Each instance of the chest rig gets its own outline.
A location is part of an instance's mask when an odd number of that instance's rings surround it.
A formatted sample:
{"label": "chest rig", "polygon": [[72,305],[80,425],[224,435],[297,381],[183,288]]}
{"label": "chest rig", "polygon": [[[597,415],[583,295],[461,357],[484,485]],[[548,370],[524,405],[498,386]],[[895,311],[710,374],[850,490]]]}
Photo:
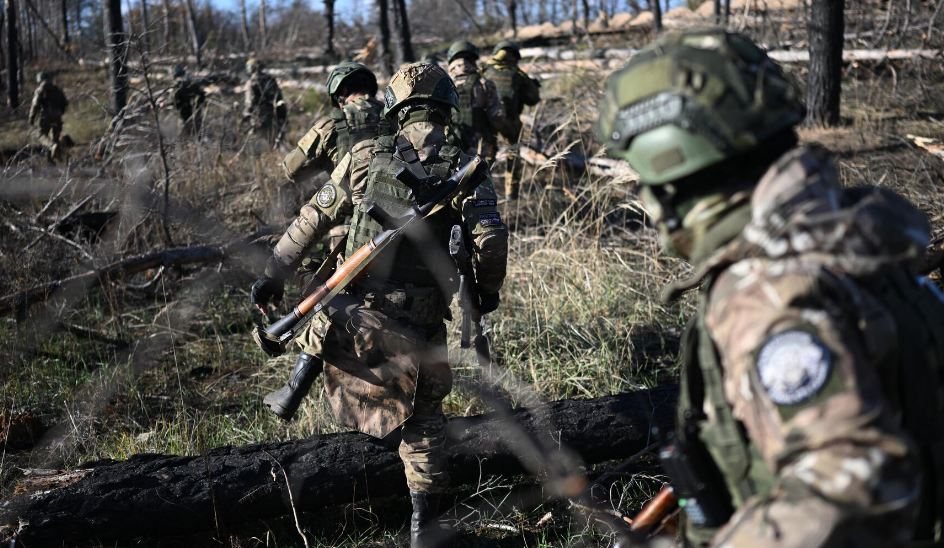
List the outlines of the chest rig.
{"label": "chest rig", "polygon": [[470,75],[461,85],[457,86],[459,109],[452,117],[452,123],[460,138],[463,149],[468,150],[478,144],[479,139],[487,135],[490,127],[485,109],[475,105],[474,91],[476,86],[480,84],[482,78],[478,73]]}
{"label": "chest rig", "polygon": [[[404,167],[422,176],[435,175],[445,179],[451,176],[457,168],[460,152],[456,146],[444,145],[425,162],[421,162],[411,144],[403,137],[384,136],[378,139],[370,163],[367,186],[363,200],[355,207],[347,243],[346,255],[350,256],[383,230],[366,212],[370,205],[376,204],[395,218],[409,212],[414,207],[409,188],[395,178],[397,173]],[[408,236],[395,243],[396,247],[378,257],[364,280],[357,282],[357,286],[405,286],[438,288],[442,280],[437,278],[437,274],[444,278],[453,276],[451,271],[437,272],[436,265],[449,266],[448,247],[449,230],[454,222],[447,206],[422,223],[422,233],[415,236],[419,241]]]}
{"label": "chest rig", "polygon": [[[896,328],[898,345],[878,361],[876,356],[864,356],[877,362],[878,371],[892,375],[882,378],[884,397],[899,411],[903,428],[917,442],[924,471],[923,499],[914,536],[916,540],[931,540],[944,515],[944,425],[940,419],[944,414],[944,296],[928,283],[918,282],[902,268],[873,278],[856,280],[856,285],[886,311]],[[727,492],[720,495],[729,505],[728,513],[741,507],[750,496],[767,494],[774,487],[775,477],[737,419],[724,394],[723,371],[718,353],[705,325],[707,298],[713,279],[709,278],[699,299],[697,315],[687,327],[682,337],[682,369],[676,437],[702,450],[701,455],[712,461],[697,467],[716,477],[696,478],[703,484],[722,486]],[[686,539],[694,546],[708,546],[718,526],[700,526],[688,517],[685,531]],[[844,315],[861,324],[866,320],[851,305]],[[877,335],[866,330],[860,332],[862,348],[874,347],[868,339]],[[850,304],[856,300],[855,295],[847,295]],[[711,419],[703,412],[707,407],[711,410]]]}
{"label": "chest rig", "polygon": [[518,98],[518,75],[516,67],[508,67],[504,66],[500,68],[493,65],[488,65],[483,75],[495,84],[504,105],[507,116],[515,116],[521,114],[521,109]]}
{"label": "chest rig", "polygon": [[337,133],[338,159],[343,158],[354,146],[363,141],[384,135],[389,135],[393,134],[393,128],[381,115],[383,104],[372,98],[345,105],[339,109],[333,109],[331,115],[334,121]]}

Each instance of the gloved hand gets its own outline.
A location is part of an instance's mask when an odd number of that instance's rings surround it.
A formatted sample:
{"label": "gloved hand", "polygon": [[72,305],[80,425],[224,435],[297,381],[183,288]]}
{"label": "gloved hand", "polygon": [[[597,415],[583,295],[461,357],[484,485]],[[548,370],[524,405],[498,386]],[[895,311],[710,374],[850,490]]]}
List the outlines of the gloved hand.
{"label": "gloved hand", "polygon": [[261,312],[266,313],[266,306],[271,299],[276,306],[279,305],[284,295],[284,290],[285,284],[284,279],[265,276],[258,278],[251,288],[251,301]]}
{"label": "gloved hand", "polygon": [[478,313],[484,315],[497,310],[500,302],[500,295],[497,293],[482,293],[480,296],[480,302],[477,308]]}

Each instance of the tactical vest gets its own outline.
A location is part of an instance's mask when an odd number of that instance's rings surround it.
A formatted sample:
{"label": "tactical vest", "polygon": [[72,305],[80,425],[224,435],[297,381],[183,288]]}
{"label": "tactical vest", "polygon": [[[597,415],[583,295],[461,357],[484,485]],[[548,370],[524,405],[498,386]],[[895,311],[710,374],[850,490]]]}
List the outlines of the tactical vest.
{"label": "tactical vest", "polygon": [[361,108],[361,103],[344,105],[341,109],[334,109],[331,114],[335,122],[335,127],[338,137],[337,143],[339,160],[352,150],[354,146],[363,141],[384,135],[390,135],[394,132],[389,122],[381,116],[383,106],[380,102],[373,99],[367,99],[368,109]]}
{"label": "tactical vest", "polygon": [[474,87],[481,82],[481,76],[477,74],[471,74],[463,84],[457,86],[459,109],[452,117],[452,123],[459,136],[462,149],[467,151],[478,144],[479,139],[488,137],[490,133],[490,125],[487,114],[484,108],[474,106]]}
{"label": "tactical vest", "polygon": [[[878,300],[892,316],[898,330],[898,353],[892,352],[888,363],[879,364],[882,371],[895,371],[898,378],[885,386],[888,401],[899,403],[904,430],[919,444],[925,472],[922,503],[915,533],[916,540],[933,539],[935,522],[944,518],[944,420],[944,396],[941,390],[944,385],[944,295],[928,284],[917,283],[903,269],[866,280],[858,280],[860,287]],[[697,437],[705,446],[727,487],[735,512],[750,496],[767,494],[774,486],[775,476],[766,465],[757,448],[746,435],[743,425],[734,418],[732,408],[724,395],[723,370],[717,350],[705,326],[706,290],[700,296],[697,314],[686,330],[681,341],[683,366],[680,388],[678,425],[694,416],[700,416]],[[685,534],[692,546],[708,546],[717,529],[696,529],[689,521]],[[713,420],[705,420],[703,410],[707,403],[713,411]],[[709,289],[713,280],[709,278],[705,283]],[[684,428],[679,428],[679,435],[684,437]],[[928,385],[935,381],[937,390]]]}
{"label": "tactical vest", "polygon": [[[366,285],[384,283],[400,286],[439,287],[434,265],[451,265],[447,247],[452,220],[449,215],[450,208],[444,208],[422,223],[425,230],[435,238],[435,246],[425,245],[420,250],[405,237],[392,244],[396,248],[388,250],[374,261],[367,278],[354,285]],[[393,135],[379,138],[370,163],[366,193],[360,204],[354,209],[345,255],[350,256],[382,231],[381,226],[368,216],[366,211],[370,205],[376,204],[396,218],[410,211],[414,205],[409,196],[411,190],[395,178],[396,173],[408,164],[396,156]],[[456,171],[461,150],[453,146],[443,145],[436,159],[424,163],[422,167],[430,174],[446,179]],[[452,277],[453,271],[437,273],[444,277]],[[442,255],[434,260],[429,260],[433,254]]]}
{"label": "tactical vest", "polygon": [[485,69],[484,76],[495,84],[504,105],[507,117],[514,117],[520,115],[522,111],[522,107],[519,103],[518,90],[519,84],[517,67],[505,67],[499,68],[494,65],[488,64]]}

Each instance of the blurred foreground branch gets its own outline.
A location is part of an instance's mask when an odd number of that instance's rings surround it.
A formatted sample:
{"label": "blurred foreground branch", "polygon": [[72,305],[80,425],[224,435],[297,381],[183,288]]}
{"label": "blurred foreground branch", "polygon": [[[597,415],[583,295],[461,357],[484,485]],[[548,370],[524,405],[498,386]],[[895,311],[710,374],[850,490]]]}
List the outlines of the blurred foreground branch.
{"label": "blurred foreground branch", "polygon": [[[64,542],[117,542],[214,530],[218,523],[224,530],[251,521],[289,515],[292,499],[301,511],[308,511],[365,500],[406,494],[403,466],[397,452],[397,440],[381,440],[359,433],[317,435],[304,440],[212,449],[206,456],[137,455],[126,461],[102,461],[86,465],[77,470],[34,475],[20,483],[16,498],[0,504],[0,532],[5,525],[15,533],[16,547],[60,546]],[[531,409],[517,409],[508,416],[493,414],[451,419],[448,424],[447,449],[450,455],[449,468],[453,486],[475,484],[487,475],[520,475],[540,464],[521,435],[522,430],[533,436],[548,439],[577,451],[586,465],[630,457],[649,447],[651,426],[671,427],[678,388],[671,386],[586,400],[562,400]],[[273,460],[277,460],[292,480],[290,497]]]}

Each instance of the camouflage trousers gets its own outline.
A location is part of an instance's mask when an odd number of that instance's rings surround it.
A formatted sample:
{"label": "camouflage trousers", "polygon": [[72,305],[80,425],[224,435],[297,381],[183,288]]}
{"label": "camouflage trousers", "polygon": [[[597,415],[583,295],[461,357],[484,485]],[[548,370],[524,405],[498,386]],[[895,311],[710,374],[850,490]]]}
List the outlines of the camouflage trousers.
{"label": "camouflage trousers", "polygon": [[51,160],[55,160],[59,158],[61,154],[60,139],[63,125],[61,120],[56,122],[41,122],[39,129],[39,139],[41,143],[47,150]]}
{"label": "camouflage trousers", "polygon": [[[452,376],[448,361],[445,324],[441,325],[431,331],[426,341],[415,346],[414,353],[419,356],[419,362],[415,390],[412,401],[412,413],[402,425],[399,454],[403,462],[408,486],[411,490],[435,493],[445,492],[449,485],[445,447],[446,421],[443,411],[443,400],[452,390]],[[323,357],[325,334],[331,322],[319,314],[311,321],[306,329],[295,340],[302,350],[319,358]],[[328,376],[337,370],[328,367]]]}
{"label": "camouflage trousers", "polygon": [[519,145],[519,140],[521,136],[522,124],[520,120],[516,118],[514,119],[507,119],[501,133],[507,144],[505,160],[505,191],[506,197],[517,197],[523,172],[523,165],[518,153]]}

